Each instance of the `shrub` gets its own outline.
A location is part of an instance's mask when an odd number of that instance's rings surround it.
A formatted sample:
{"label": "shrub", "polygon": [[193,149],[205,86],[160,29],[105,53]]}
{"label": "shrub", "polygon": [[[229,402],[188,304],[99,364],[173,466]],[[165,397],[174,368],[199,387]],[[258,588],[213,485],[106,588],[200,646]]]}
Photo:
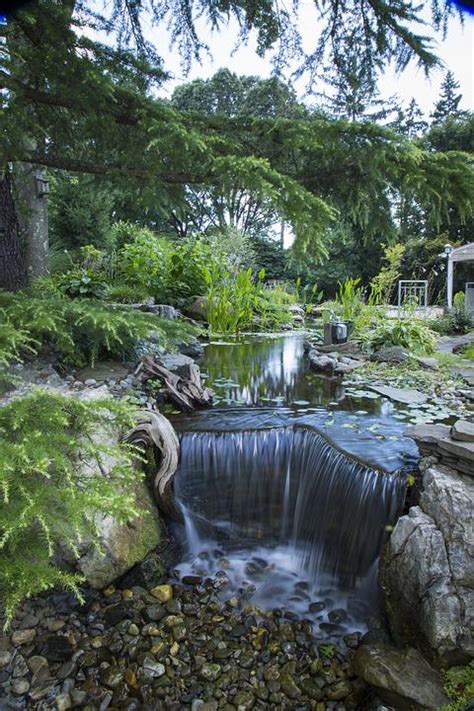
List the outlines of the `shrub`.
{"label": "shrub", "polygon": [[376,326],[362,334],[361,336],[369,351],[375,351],[387,346],[400,346],[415,354],[422,355],[432,354],[436,348],[436,335],[425,322],[414,317],[412,313],[409,313],[392,320],[384,320],[379,322]]}
{"label": "shrub", "polygon": [[463,292],[459,292],[455,294],[453,301],[453,308],[442,318],[432,322],[432,328],[440,334],[464,334],[474,329],[474,315],[469,312],[465,306],[465,296]]}
{"label": "shrub", "polygon": [[[85,401],[40,390],[0,407],[0,494],[2,501],[0,508],[0,596],[4,604],[7,624],[11,621],[17,606],[23,599],[58,585],[73,591],[80,597],[78,585],[82,580],[79,576],[59,569],[53,561],[58,548],[65,545],[76,555],[81,537],[97,539],[96,514],[106,514],[125,522],[139,515],[132,486],[140,474],[133,466],[135,451],[127,445],[105,444],[94,436],[100,428],[114,432],[133,423],[132,412],[128,406],[111,400]],[[101,463],[112,455],[116,463],[106,477],[101,470]],[[77,462],[84,457],[89,461],[97,461],[97,468],[88,467],[85,473]]]}
{"label": "shrub", "polygon": [[87,363],[93,364],[99,357],[124,358],[133,356],[137,342],[153,333],[160,337],[163,347],[172,349],[177,342],[189,341],[199,331],[189,323],[180,321],[172,322],[149,313],[145,313],[124,307],[112,306],[88,299],[73,299],[50,296],[44,299],[32,296],[27,292],[14,295],[0,292],[0,305],[8,324],[29,339],[36,349],[45,344],[51,345],[66,364],[83,365]]}

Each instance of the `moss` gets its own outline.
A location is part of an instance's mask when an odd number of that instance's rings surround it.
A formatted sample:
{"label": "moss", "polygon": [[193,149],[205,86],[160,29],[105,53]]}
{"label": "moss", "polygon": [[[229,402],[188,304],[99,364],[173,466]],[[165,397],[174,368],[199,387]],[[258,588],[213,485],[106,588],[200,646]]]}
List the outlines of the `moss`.
{"label": "moss", "polygon": [[452,703],[444,707],[439,711],[462,711],[471,709],[474,703],[474,659],[469,665],[452,667],[444,672],[444,680],[445,678],[444,688],[448,696],[452,699]]}

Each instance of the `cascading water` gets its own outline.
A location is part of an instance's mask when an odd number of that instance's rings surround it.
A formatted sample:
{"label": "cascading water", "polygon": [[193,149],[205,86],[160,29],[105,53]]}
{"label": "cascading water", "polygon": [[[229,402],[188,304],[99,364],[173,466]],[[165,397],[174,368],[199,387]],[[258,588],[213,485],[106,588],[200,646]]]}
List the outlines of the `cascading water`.
{"label": "cascading water", "polygon": [[348,605],[348,596],[352,601],[352,618],[359,623],[364,616],[359,603],[373,601],[375,586],[374,573],[387,526],[395,520],[403,501],[405,484],[401,477],[376,471],[345,456],[312,428],[297,427],[226,432],[188,432],[181,435],[181,463],[175,479],[175,494],[184,514],[188,559],[179,566],[182,573],[211,574],[224,567],[231,587],[256,584],[253,600],[261,605],[291,607],[300,614],[308,612],[311,601],[326,596],[325,607]]}

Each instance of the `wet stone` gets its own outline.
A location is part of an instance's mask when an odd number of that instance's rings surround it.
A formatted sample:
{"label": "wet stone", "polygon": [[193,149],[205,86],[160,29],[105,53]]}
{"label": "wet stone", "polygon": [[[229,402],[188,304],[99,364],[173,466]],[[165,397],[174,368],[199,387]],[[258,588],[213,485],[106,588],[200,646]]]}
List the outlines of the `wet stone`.
{"label": "wet stone", "polygon": [[200,676],[207,681],[215,681],[221,673],[221,669],[220,665],[211,663],[205,663],[202,667],[200,671]]}
{"label": "wet stone", "polygon": [[171,585],[161,585],[154,588],[150,591],[151,595],[157,599],[162,603],[168,602],[173,596],[173,590]]}
{"label": "wet stone", "polygon": [[162,605],[157,603],[157,604],[150,605],[146,607],[145,614],[148,620],[155,622],[160,620],[166,616],[167,612],[166,608]]}
{"label": "wet stone", "polygon": [[47,638],[43,650],[43,655],[47,658],[49,662],[60,662],[67,661],[71,656],[73,652],[73,647],[67,638],[62,636],[52,636]]}
{"label": "wet stone", "polygon": [[9,665],[13,657],[12,653],[8,651],[4,651],[0,650],[0,669],[1,669]]}

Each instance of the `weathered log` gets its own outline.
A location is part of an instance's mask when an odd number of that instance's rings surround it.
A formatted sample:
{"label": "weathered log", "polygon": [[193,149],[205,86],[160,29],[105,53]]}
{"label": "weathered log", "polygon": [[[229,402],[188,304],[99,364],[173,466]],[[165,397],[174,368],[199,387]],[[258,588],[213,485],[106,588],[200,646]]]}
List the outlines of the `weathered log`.
{"label": "weathered log", "polygon": [[201,384],[199,370],[197,367],[190,370],[190,378],[183,378],[157,363],[150,357],[146,357],[140,364],[135,372],[135,375],[142,374],[142,378],[145,382],[152,378],[158,378],[161,382],[163,386],[161,390],[162,394],[182,411],[189,412],[201,407],[209,407],[212,401],[212,391]]}
{"label": "weathered log", "polygon": [[146,449],[153,447],[157,450],[160,456],[160,464],[154,479],[154,493],[158,507],[164,514],[175,518],[178,513],[176,509],[172,488],[173,477],[178,465],[179,453],[179,441],[175,431],[168,419],[158,412],[149,410],[140,410],[137,415],[137,423],[133,429],[125,438],[126,442]]}

